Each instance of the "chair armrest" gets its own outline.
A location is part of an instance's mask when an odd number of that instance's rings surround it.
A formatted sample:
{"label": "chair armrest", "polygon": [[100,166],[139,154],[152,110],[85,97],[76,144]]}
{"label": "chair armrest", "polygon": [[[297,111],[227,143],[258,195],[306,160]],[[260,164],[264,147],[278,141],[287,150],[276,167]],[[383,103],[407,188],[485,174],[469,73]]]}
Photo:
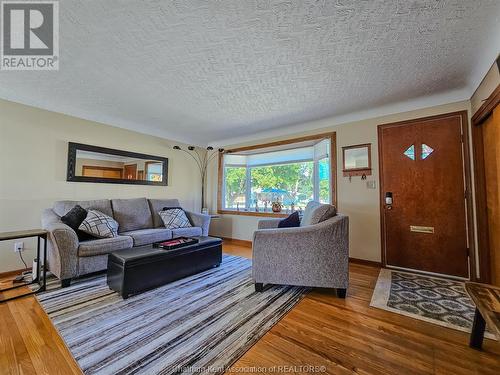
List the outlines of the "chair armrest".
{"label": "chair armrest", "polygon": [[270,219],[265,219],[259,220],[258,225],[258,229],[268,229],[277,228],[279,223],[282,220],[278,218],[272,218]]}
{"label": "chair armrest", "polygon": [[49,262],[50,270],[61,279],[71,278],[77,275],[77,262],[79,242],[76,232],[64,223],[60,221],[60,217],[51,210],[45,210],[42,219],[42,227],[49,232]]}
{"label": "chair armrest", "polygon": [[270,228],[259,229],[254,232],[253,238],[253,242],[256,243],[260,241],[267,242],[270,244],[275,244],[279,247],[287,248],[287,246],[279,246],[284,244],[284,242],[294,243],[294,245],[302,246],[301,245],[306,237],[313,237],[318,236],[322,228],[319,227],[320,223],[316,225],[306,226],[302,227]]}
{"label": "chair armrest", "polygon": [[210,221],[211,219],[210,215],[200,214],[202,213],[196,213],[188,211],[185,211],[188,218],[191,222],[193,226],[200,227],[202,228],[202,236],[208,236]]}

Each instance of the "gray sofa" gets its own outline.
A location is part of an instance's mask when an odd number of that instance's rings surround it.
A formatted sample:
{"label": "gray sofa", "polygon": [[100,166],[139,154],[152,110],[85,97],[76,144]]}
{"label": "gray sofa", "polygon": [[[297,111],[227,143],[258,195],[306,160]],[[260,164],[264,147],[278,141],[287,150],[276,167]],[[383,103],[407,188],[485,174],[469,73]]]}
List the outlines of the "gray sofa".
{"label": "gray sofa", "polygon": [[[165,207],[179,207],[179,201],[175,199],[154,199],[139,198],[135,199],[90,200],[86,201],[56,201],[52,209],[44,209],[42,216],[42,227],[49,231],[48,256],[48,269],[62,281],[63,286],[68,286],[72,278],[107,269],[107,258],[109,253],[117,250],[150,244],[181,236],[207,236],[210,222],[210,216],[185,211],[193,226],[188,228],[166,229],[158,213]],[[86,209],[94,209],[114,218],[119,224],[119,233],[117,237],[85,241],[79,242],[76,232],[61,221],[62,217],[77,204]]]}
{"label": "gray sofa", "polygon": [[349,270],[348,266],[349,252],[349,241],[348,216],[336,214],[335,209],[331,209],[316,202],[311,202],[306,208],[300,227],[284,228],[277,228],[280,219],[268,219],[259,221],[258,228],[254,233],[253,240],[253,274],[256,290],[261,292],[265,283],[275,284],[331,288],[336,288],[339,297],[345,297],[349,281]]}

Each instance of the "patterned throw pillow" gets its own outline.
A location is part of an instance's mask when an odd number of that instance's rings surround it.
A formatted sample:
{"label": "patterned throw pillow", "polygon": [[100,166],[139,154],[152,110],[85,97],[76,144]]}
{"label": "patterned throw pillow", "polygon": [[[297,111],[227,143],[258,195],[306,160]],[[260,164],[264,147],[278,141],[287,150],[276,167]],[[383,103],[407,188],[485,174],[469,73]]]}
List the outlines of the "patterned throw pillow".
{"label": "patterned throw pillow", "polygon": [[92,235],[98,238],[109,238],[118,236],[118,228],[119,224],[112,218],[106,215],[99,211],[95,210],[88,210],[87,216],[80,226],[79,225],[79,230]]}
{"label": "patterned throw pillow", "polygon": [[164,224],[167,229],[172,229],[183,228],[192,226],[183,209],[178,207],[173,207],[171,208],[165,207],[159,214]]}

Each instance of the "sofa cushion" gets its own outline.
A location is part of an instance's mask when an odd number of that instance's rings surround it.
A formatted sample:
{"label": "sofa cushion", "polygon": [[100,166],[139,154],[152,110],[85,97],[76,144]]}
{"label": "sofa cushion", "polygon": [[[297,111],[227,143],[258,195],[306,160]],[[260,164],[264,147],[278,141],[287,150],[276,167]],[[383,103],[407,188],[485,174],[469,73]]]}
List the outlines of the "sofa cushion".
{"label": "sofa cushion", "polygon": [[117,220],[120,226],[120,232],[126,232],[140,229],[153,228],[153,222],[151,212],[146,198],[136,198],[134,199],[114,199],[111,201],[115,220]]}
{"label": "sofa cushion", "polygon": [[81,242],[78,248],[78,255],[81,257],[87,257],[100,255],[123,249],[133,248],[133,239],[128,236],[115,236],[117,237],[98,239]]}
{"label": "sofa cushion", "polygon": [[133,240],[135,246],[139,246],[151,244],[157,242],[168,240],[172,238],[172,230],[164,228],[151,228],[147,229],[143,229],[132,231],[124,232],[120,233],[123,235],[130,236]]}
{"label": "sofa cushion", "polygon": [[300,226],[305,226],[317,224],[332,217],[336,215],[336,207],[332,205],[328,204],[322,204],[316,201],[312,201],[307,204],[304,212],[303,217],[301,221]]}
{"label": "sofa cushion", "polygon": [[168,207],[180,207],[178,199],[148,199],[149,206],[153,217],[153,224],[155,228],[164,227],[164,224],[158,212],[163,210],[163,208]]}
{"label": "sofa cushion", "polygon": [[202,228],[200,227],[185,227],[187,228],[182,228],[172,229],[172,233],[174,238],[177,237],[186,236],[190,237],[197,236],[201,236],[202,234]]}
{"label": "sofa cushion", "polygon": [[97,210],[109,216],[113,217],[113,213],[110,200],[104,199],[102,200],[97,200],[75,201],[68,201],[70,200],[62,201],[56,201],[53,206],[53,210],[57,215],[62,216],[66,215],[72,208],[78,205],[87,210],[92,209]]}

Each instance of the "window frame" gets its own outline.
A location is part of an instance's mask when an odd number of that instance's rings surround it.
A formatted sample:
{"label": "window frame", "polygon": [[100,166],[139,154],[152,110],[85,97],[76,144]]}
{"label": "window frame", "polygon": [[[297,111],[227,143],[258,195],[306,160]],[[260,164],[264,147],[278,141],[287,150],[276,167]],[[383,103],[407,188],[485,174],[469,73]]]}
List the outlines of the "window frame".
{"label": "window frame", "polygon": [[[329,157],[330,167],[330,190],[331,204],[337,206],[337,159],[336,136],[335,132],[324,133],[283,140],[262,144],[242,147],[231,149],[219,154],[218,159],[218,179],[217,202],[217,213],[222,214],[252,216],[275,217],[287,217],[288,213],[259,212],[251,211],[237,211],[223,208],[223,195],[225,191],[224,170],[224,166],[223,159],[225,154],[244,151],[255,150],[272,147],[296,143],[313,140],[318,140],[330,139],[330,153]],[[251,168],[247,168],[247,174],[250,169]]]}

